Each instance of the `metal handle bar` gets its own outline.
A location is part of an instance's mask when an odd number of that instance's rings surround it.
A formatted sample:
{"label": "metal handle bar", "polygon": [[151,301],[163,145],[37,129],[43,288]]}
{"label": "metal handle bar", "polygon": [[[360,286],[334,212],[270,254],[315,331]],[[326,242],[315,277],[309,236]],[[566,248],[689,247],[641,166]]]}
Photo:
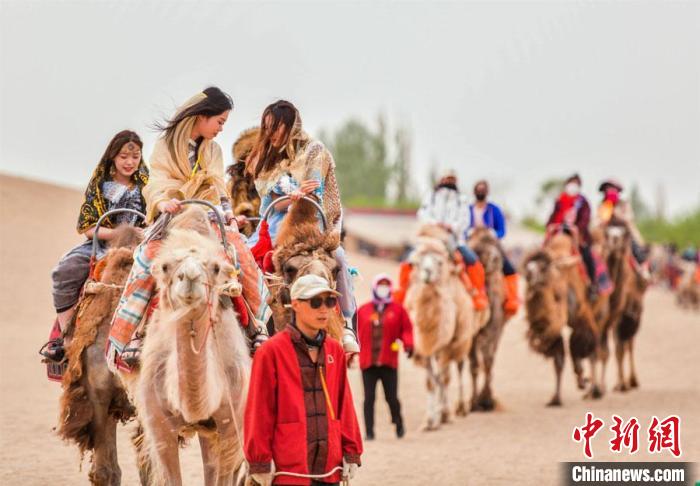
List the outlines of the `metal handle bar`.
{"label": "metal handle bar", "polygon": [[[302,196],[301,199],[305,200],[313,205],[316,209],[320,215],[323,223],[323,228],[325,232],[328,228],[328,225],[326,217],[321,206],[312,198],[308,196]],[[291,199],[291,196],[287,195],[275,199],[273,202],[272,201],[262,216],[262,221],[266,221],[269,215],[276,205],[280,203]]]}

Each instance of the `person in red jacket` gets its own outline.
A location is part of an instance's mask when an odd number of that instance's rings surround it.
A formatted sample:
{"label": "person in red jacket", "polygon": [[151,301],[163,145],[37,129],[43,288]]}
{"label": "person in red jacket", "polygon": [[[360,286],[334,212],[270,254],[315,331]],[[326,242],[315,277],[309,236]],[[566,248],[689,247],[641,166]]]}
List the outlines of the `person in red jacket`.
{"label": "person in red jacket", "polygon": [[259,485],[337,485],[342,478],[352,479],[360,463],[362,442],[347,376],[345,353],[341,344],[326,335],[326,329],[338,302],[339,293],[332,289],[326,279],[316,275],[305,275],[296,280],[290,290],[293,322],[272,338],[255,352],[244,418],[244,454],[249,464],[251,477]]}
{"label": "person in red jacket", "polygon": [[395,425],[397,437],[402,438],[405,432],[397,393],[398,383],[398,361],[399,339],[403,344],[404,349],[410,358],[413,350],[413,336],[412,325],[407,312],[402,305],[392,300],[392,282],[388,275],[381,274],[374,278],[372,286],[372,300],[361,306],[358,312],[358,332],[360,344],[360,366],[362,370],[364,390],[364,414],[367,440],[374,440],[374,408],[376,384],[380,379],[390,409],[392,421]]}

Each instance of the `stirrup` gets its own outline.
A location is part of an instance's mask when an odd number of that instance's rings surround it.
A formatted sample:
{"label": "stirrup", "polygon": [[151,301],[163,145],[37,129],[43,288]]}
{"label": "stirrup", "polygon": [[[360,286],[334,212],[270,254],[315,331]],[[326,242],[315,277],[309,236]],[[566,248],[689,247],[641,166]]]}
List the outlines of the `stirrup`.
{"label": "stirrup", "polygon": [[263,345],[269,338],[269,334],[268,336],[267,329],[263,326],[261,326],[256,329],[255,333],[251,337],[251,344],[250,342],[251,350],[251,355],[253,355],[259,347]]}
{"label": "stirrup", "polygon": [[38,353],[43,357],[49,362],[61,364],[67,359],[65,352],[64,342],[63,338],[60,337],[50,340],[41,347]]}
{"label": "stirrup", "polygon": [[131,369],[138,367],[140,360],[143,335],[137,332],[133,338],[129,341],[119,356],[119,359]]}

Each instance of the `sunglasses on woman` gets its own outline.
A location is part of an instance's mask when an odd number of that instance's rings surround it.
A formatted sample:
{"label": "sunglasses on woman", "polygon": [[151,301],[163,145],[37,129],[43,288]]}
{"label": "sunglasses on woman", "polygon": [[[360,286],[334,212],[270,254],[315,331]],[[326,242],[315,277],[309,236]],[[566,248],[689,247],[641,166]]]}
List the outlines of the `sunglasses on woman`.
{"label": "sunglasses on woman", "polygon": [[336,296],[329,296],[324,298],[322,297],[316,296],[306,300],[308,302],[312,309],[319,309],[324,303],[327,308],[335,308],[337,304],[338,300]]}

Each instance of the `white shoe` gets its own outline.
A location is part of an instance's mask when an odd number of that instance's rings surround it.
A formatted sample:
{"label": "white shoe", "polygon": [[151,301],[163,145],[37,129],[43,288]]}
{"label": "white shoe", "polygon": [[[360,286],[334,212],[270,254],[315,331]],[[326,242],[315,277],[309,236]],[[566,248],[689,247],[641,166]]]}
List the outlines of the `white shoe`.
{"label": "white shoe", "polygon": [[353,329],[346,324],[343,328],[342,343],[345,353],[353,354],[354,353],[359,353],[360,350],[359,343]]}

